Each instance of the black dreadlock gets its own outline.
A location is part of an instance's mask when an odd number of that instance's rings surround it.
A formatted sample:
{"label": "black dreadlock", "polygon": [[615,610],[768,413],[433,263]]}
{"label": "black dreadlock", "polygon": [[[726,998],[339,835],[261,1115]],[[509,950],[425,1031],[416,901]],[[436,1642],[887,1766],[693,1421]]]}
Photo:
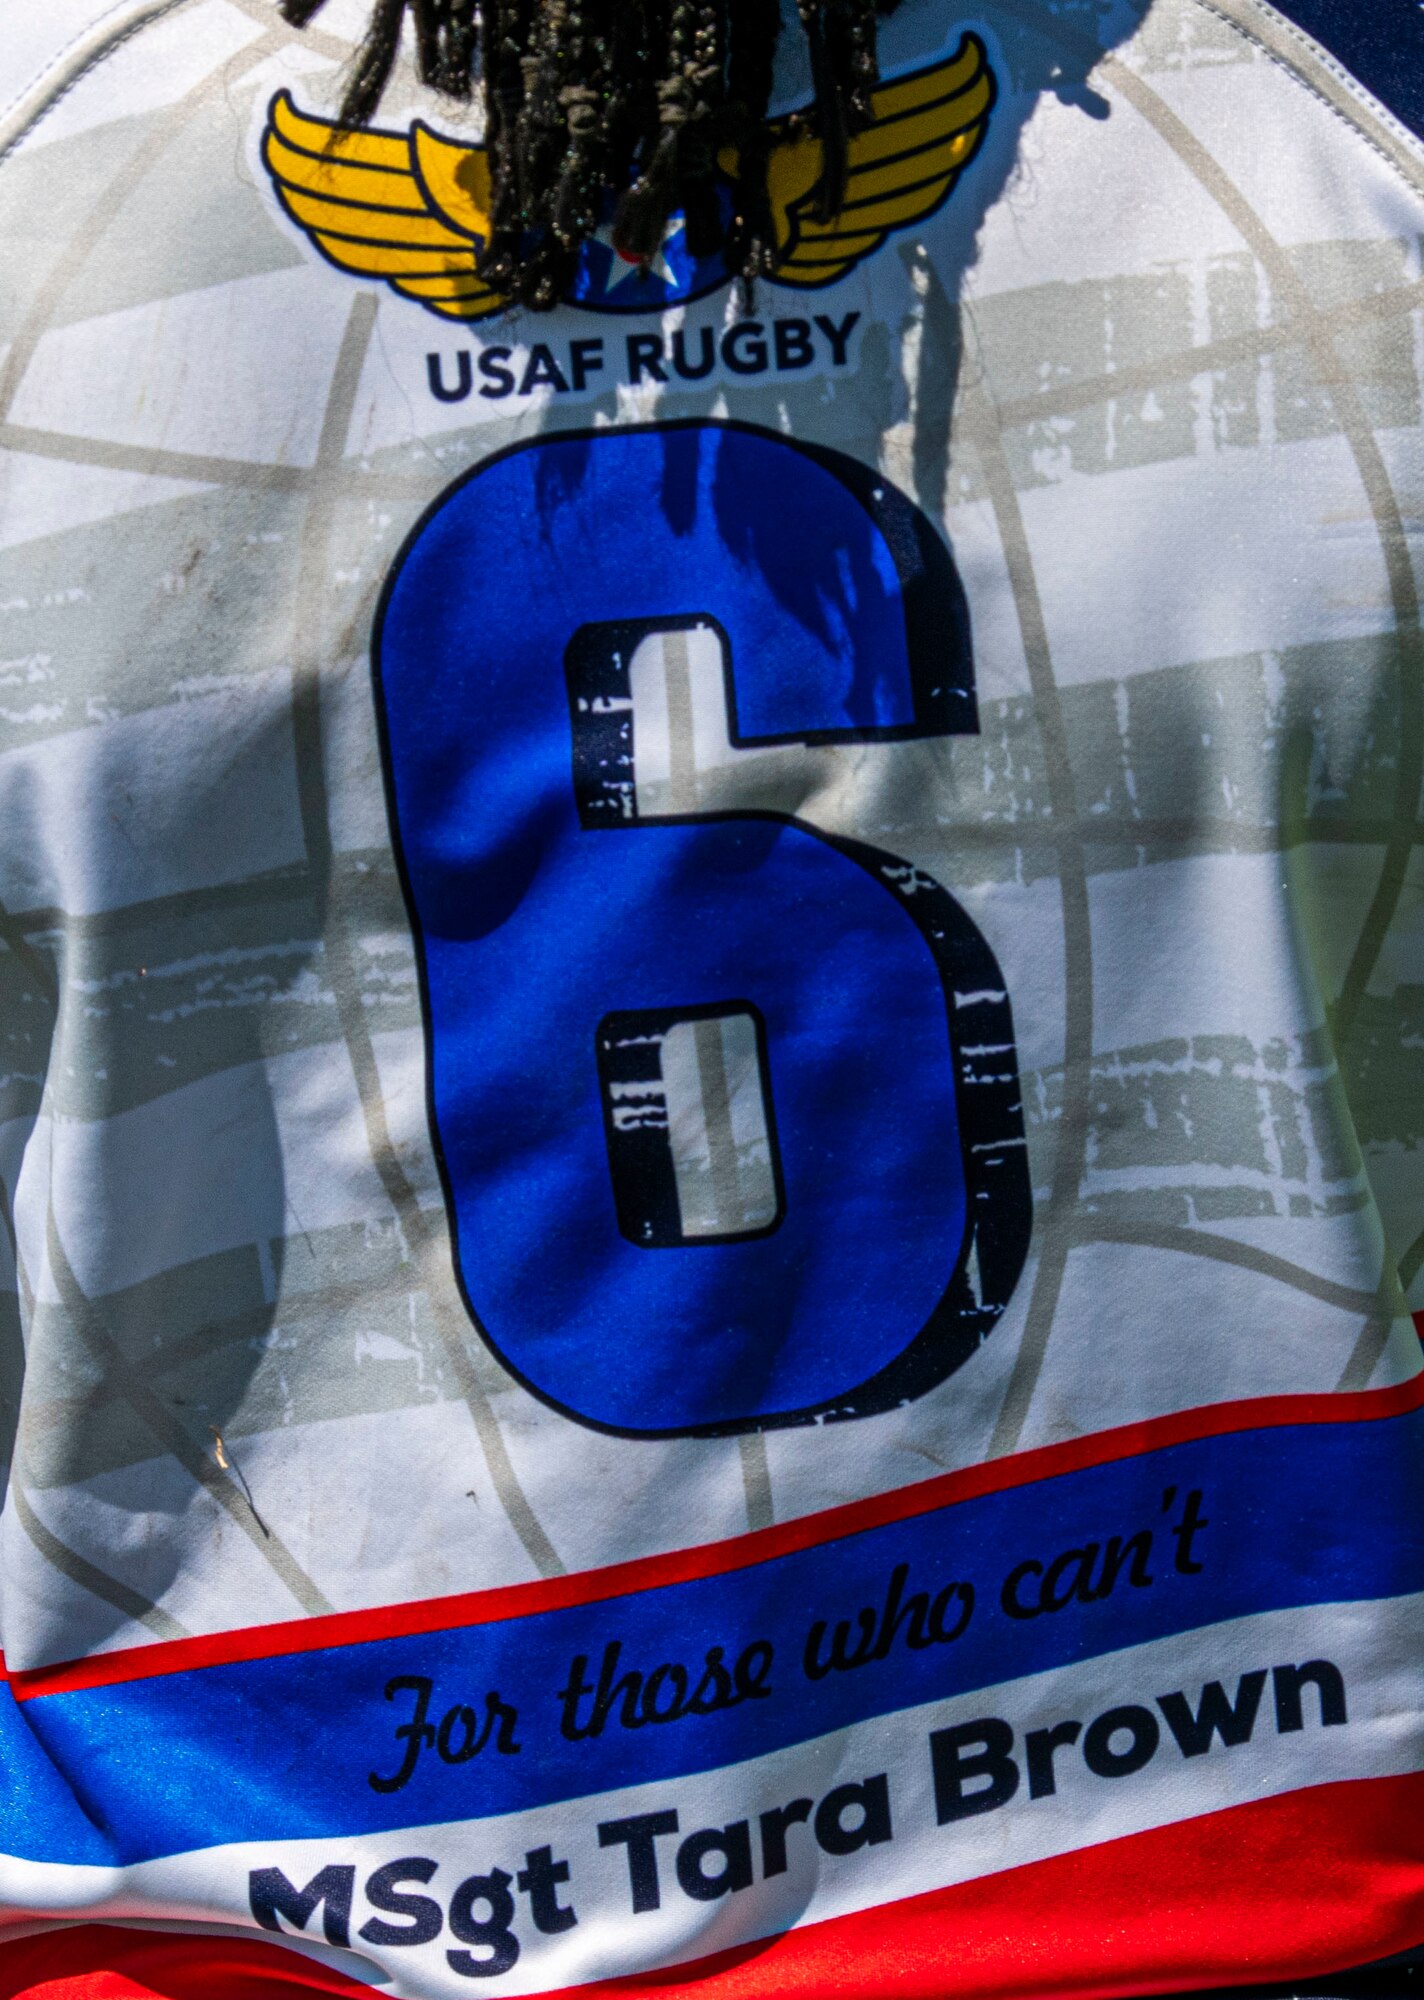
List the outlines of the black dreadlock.
{"label": "black dreadlock", "polygon": [[[488,284],[527,306],[551,308],[567,290],[580,248],[614,204],[613,237],[622,254],[644,263],[655,254],[669,215],[681,211],[694,257],[724,250],[730,270],[748,282],[775,269],[777,255],[768,182],[768,111],[780,22],[779,0],[375,0],[368,29],[355,58],[340,115],[343,125],[361,127],[373,117],[392,71],[406,15],[411,17],[419,78],[438,93],[469,101],[478,80],[491,173],[492,227],[478,270]],[[822,142],[824,163],[817,204],[822,220],[836,214],[844,199],[849,138],[872,122],[871,94],[877,82],[876,16],[891,12],[898,0],[796,0],[811,59],[815,100],[803,120]],[[325,0],[277,0],[282,16],[299,28],[309,24]],[[718,198],[718,155],[737,155],[729,221]]]}

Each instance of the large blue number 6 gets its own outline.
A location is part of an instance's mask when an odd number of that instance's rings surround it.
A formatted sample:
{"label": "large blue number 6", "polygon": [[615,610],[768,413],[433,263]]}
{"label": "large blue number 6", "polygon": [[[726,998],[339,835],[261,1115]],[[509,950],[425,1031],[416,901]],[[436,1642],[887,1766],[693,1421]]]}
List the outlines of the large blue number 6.
{"label": "large blue number 6", "polygon": [[912,864],[800,818],[818,762],[784,746],[957,734],[977,728],[967,610],[948,549],[906,496],[851,459],[744,426],[701,422],[541,438],[484,463],[431,510],[397,562],[377,625],[377,687],[393,825],[417,944],[427,1018],[431,1116],[462,1288],[486,1340],[530,1389],[580,1421],[627,1434],[714,1434],[886,1410],[940,1382],[972,1353],[998,1319],[1024,1263],[1030,1212],[1011,1018],[1002,978],[985,941],[947,892]]}

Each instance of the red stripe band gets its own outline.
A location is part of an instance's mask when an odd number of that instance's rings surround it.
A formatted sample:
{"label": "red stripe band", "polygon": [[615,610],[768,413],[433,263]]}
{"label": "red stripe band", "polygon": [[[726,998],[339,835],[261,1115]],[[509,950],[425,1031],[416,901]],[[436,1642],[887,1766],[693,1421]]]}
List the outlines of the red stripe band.
{"label": "red stripe band", "polygon": [[1031,1450],[733,1538],[564,1576],[365,1610],[337,1613],[145,1645],[26,1671],[0,1669],[18,1700],[102,1687],[223,1664],[271,1658],[516,1619],[749,1568],[776,1558],[1006,1490],[1196,1440],[1260,1429],[1381,1421],[1424,1407],[1424,1373],[1401,1384],[1374,1391],[1273,1397],[1235,1402],[1182,1412]]}

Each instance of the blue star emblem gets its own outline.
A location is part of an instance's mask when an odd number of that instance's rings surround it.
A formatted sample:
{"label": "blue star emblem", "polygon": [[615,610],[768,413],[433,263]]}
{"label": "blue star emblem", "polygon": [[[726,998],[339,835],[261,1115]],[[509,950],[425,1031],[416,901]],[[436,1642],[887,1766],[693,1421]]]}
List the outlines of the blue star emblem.
{"label": "blue star emblem", "polygon": [[[610,219],[583,247],[577,274],[569,295],[572,301],[589,309],[608,312],[643,313],[661,310],[706,296],[726,284],[730,275],[722,252],[695,259],[688,250],[684,217],[678,212],[668,219],[655,253],[645,265],[627,260],[613,245]],[[731,206],[729,190],[718,188],[719,201],[728,220]]]}

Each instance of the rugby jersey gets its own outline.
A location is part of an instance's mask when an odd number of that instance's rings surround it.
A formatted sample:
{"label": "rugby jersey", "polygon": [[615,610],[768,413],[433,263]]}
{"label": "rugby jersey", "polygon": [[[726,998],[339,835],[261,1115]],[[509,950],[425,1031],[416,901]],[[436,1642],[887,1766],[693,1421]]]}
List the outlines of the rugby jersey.
{"label": "rugby jersey", "polygon": [[829,219],[795,35],[785,36],[769,143],[779,270],[748,293],[672,219],[646,267],[595,235],[556,311],[516,312],[479,274],[490,188],[478,121],[399,75],[369,128],[335,123],[364,5],[338,0],[299,35],[263,0],[72,0],[8,24],[0,67],[0,1007],[5,1505],[0,1517],[0,1994],[226,1999],[264,1992],[1049,2000],[1311,1979],[1411,1950],[1424,1935],[1424,1377],[1424,884],[1420,856],[1424,23],[1406,0],[908,0],[882,30],[882,82]]}

